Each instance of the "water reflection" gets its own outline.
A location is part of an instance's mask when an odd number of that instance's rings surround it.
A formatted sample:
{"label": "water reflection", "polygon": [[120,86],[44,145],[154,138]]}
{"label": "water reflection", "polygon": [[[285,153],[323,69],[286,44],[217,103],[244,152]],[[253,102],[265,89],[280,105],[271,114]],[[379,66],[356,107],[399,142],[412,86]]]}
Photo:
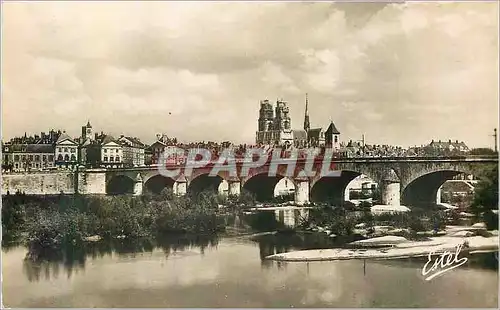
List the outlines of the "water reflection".
{"label": "water reflection", "polygon": [[413,263],[402,260],[366,262],[366,271],[362,261],[353,260],[329,262],[291,263],[264,260],[267,255],[287,251],[336,246],[337,241],[323,236],[281,234],[255,237],[226,237],[173,236],[160,240],[114,240],[86,244],[83,251],[69,247],[48,257],[35,261],[23,260],[27,250],[18,248],[3,254],[4,303],[11,307],[187,307],[253,307],[258,308],[313,307],[490,307],[497,304],[498,272],[464,266],[430,281],[425,281],[420,272],[424,262],[417,261]]}
{"label": "water reflection", "polygon": [[[109,256],[117,255],[121,257],[135,258],[143,253],[151,253],[157,249],[161,250],[167,258],[175,254],[196,249],[202,256],[207,248],[217,248],[221,236],[171,235],[155,239],[116,239],[80,244],[71,244],[63,247],[59,250],[48,250],[32,255],[28,254],[23,262],[23,272],[30,282],[55,279],[59,277],[62,271],[68,279],[74,274],[84,270],[88,259],[94,260]],[[339,240],[335,238],[330,238],[322,234],[281,234],[262,235],[250,239],[258,245],[261,268],[266,269],[275,268],[279,270],[286,270],[288,262],[270,260],[264,259],[270,255],[299,250],[331,248],[345,246],[345,240]],[[475,255],[469,259],[468,267],[474,267],[490,269],[498,269],[497,261],[493,253],[482,255]],[[405,268],[421,268],[425,262],[426,258],[414,258],[412,259],[384,260],[375,262],[379,264],[397,266]],[[9,251],[10,247],[3,247],[4,254]],[[309,272],[309,263],[305,263],[307,275]]]}
{"label": "water reflection", "polygon": [[65,272],[69,279],[74,272],[78,272],[85,269],[85,265],[88,258],[96,259],[115,254],[119,256],[125,256],[134,258],[141,253],[152,253],[156,248],[161,249],[167,257],[177,252],[184,251],[195,248],[200,250],[201,254],[204,254],[205,249],[217,246],[219,238],[215,235],[206,236],[192,235],[172,235],[154,239],[119,239],[103,240],[96,242],[91,242],[80,244],[67,244],[57,250],[51,249],[40,251],[36,253],[28,253],[23,263],[23,271],[29,281],[38,281],[43,277],[44,281],[59,277],[61,267]]}

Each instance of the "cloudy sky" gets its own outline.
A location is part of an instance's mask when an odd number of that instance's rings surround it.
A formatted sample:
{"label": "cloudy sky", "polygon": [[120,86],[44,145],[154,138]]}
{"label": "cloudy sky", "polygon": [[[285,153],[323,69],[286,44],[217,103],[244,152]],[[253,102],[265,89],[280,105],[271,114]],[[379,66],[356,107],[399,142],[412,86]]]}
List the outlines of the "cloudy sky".
{"label": "cloudy sky", "polygon": [[282,98],[289,102],[293,128],[302,128],[305,92],[309,94],[311,123],[313,127],[327,126],[332,119],[341,132],[343,140],[358,139],[365,133],[368,143],[387,143],[407,146],[442,139],[464,140],[469,146],[493,146],[492,133],[498,122],[498,8],[497,2],[471,3],[408,3],[404,4],[344,3],[275,3],[75,2],[2,3],[2,138],[59,128],[77,137],[81,126],[90,120],[95,129],[117,135],[121,133],[137,136],[147,142],[154,141],[155,134],[161,132],[189,141],[204,140],[250,143],[254,141],[260,100]]}

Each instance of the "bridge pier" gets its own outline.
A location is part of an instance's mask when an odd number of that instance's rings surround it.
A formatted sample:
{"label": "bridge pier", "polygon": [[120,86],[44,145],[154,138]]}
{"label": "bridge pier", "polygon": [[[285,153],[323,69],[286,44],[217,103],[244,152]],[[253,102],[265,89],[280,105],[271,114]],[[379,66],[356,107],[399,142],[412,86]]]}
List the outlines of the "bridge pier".
{"label": "bridge pier", "polygon": [[342,202],[347,201],[351,200],[350,199],[350,189],[348,185],[344,191],[343,195]]}
{"label": "bridge pier", "polygon": [[184,177],[186,176],[182,176],[175,182],[174,187],[174,193],[179,196],[183,196],[186,195],[187,191],[187,179]]}
{"label": "bridge pier", "polygon": [[440,204],[442,201],[441,196],[442,190],[442,186],[441,186],[437,189],[436,196],[436,204]]}
{"label": "bridge pier", "polygon": [[142,195],[143,191],[143,181],[142,177],[140,173],[138,173],[134,181],[135,181],[134,186],[133,194],[134,196],[138,196]]}
{"label": "bridge pier", "polygon": [[231,196],[239,196],[241,192],[241,183],[239,179],[237,178],[230,178],[227,180],[228,184],[228,195]]}
{"label": "bridge pier", "polygon": [[296,187],[294,200],[296,205],[303,205],[307,203],[309,203],[309,196],[310,192],[309,185],[309,181],[307,177],[303,176],[300,176],[295,179]]}
{"label": "bridge pier", "polygon": [[398,206],[400,205],[400,192],[401,188],[399,179],[392,168],[383,178],[381,182],[381,201],[383,205],[387,205]]}
{"label": "bridge pier", "polygon": [[78,173],[78,193],[83,194],[106,194],[106,169],[90,169],[80,168],[80,170]]}
{"label": "bridge pier", "polygon": [[400,204],[400,183],[398,182],[384,181],[382,183],[382,193],[381,191],[382,204],[385,205],[399,206]]}

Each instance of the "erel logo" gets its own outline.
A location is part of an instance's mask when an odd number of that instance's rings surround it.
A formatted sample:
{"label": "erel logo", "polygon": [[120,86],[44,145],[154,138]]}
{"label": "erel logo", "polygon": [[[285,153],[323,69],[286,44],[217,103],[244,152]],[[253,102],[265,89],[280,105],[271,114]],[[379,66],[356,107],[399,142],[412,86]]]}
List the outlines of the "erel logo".
{"label": "erel logo", "polygon": [[428,281],[434,278],[460,266],[464,264],[468,261],[468,257],[458,258],[458,257],[464,245],[462,244],[457,245],[455,253],[450,252],[446,251],[439,256],[432,262],[432,257],[435,251],[431,251],[428,256],[428,261],[424,266],[422,270],[422,275],[427,276],[424,280]]}

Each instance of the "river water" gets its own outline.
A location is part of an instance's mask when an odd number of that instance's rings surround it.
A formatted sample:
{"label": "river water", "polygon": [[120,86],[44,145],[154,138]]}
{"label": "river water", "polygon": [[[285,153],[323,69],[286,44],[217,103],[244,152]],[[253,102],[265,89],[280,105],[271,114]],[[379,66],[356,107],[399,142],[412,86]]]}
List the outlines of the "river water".
{"label": "river water", "polygon": [[24,259],[27,251],[24,247],[4,248],[2,252],[3,284],[3,305],[9,307],[498,307],[498,269],[472,265],[461,266],[429,281],[425,281],[421,273],[424,261],[367,261],[365,267],[361,261],[311,262],[287,263],[263,260],[266,255],[298,249],[319,247],[314,242],[298,237],[263,236],[258,238],[238,237],[227,237],[192,240],[174,238],[160,244],[145,242],[133,245],[119,240],[114,244],[94,244],[81,251],[69,250],[53,256],[51,262],[35,263]]}

